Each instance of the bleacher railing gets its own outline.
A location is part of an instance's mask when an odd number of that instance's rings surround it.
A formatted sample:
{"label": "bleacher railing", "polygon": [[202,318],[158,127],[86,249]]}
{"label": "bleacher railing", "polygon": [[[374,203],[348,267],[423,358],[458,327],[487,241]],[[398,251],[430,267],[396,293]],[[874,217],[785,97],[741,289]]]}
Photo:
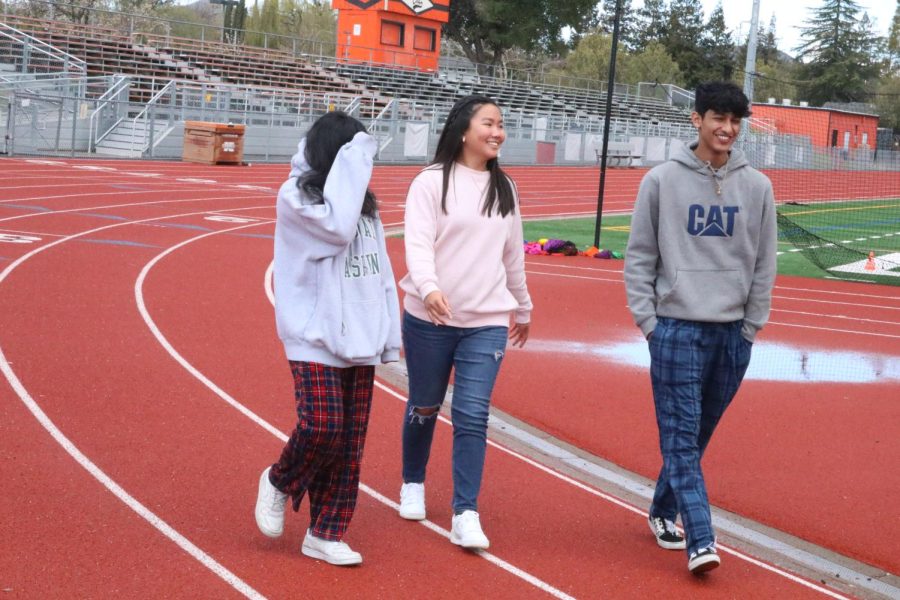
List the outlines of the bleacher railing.
{"label": "bleacher railing", "polygon": [[165,119],[164,125],[166,130],[170,130],[175,118],[172,110],[165,111],[161,115],[157,114],[157,108],[176,108],[176,81],[170,81],[151,98],[137,115],[131,120],[131,154],[135,154],[135,147],[139,133],[141,144],[138,149],[141,155],[149,150],[151,156],[155,146],[154,139],[159,119]]}
{"label": "bleacher railing", "polygon": [[101,141],[122,122],[123,118],[122,110],[127,104],[130,91],[130,78],[122,75],[113,76],[110,88],[97,100],[97,105],[91,113],[89,121],[89,141],[88,152],[95,151],[97,144]]}
{"label": "bleacher railing", "polygon": [[16,66],[16,71],[20,73],[54,73],[58,72],[87,75],[87,68],[85,62],[1,21],[0,24],[0,40],[4,40],[0,61],[7,62],[2,59],[19,58],[9,63]]}
{"label": "bleacher railing", "polygon": [[[271,51],[304,57],[316,64],[338,61],[349,64],[357,63],[404,69],[417,68],[417,54],[399,51],[387,55],[383,49],[359,47],[354,51],[369,52],[371,60],[354,60],[347,57],[336,57],[337,45],[335,40],[312,39],[243,29],[237,36],[232,36],[233,30],[218,26],[111,10],[87,6],[66,4],[72,8],[76,8],[85,16],[86,24],[71,24],[75,28],[101,27],[117,34],[131,37],[138,43],[145,34],[174,38],[193,39],[202,45],[227,44],[244,48]],[[451,75],[457,72],[503,80],[511,80],[539,84],[560,89],[576,89],[605,94],[606,81],[572,76],[546,70],[543,65],[535,69],[531,69],[466,62],[466,67],[460,69],[458,56],[441,56],[440,72]],[[4,4],[6,14],[2,17],[12,23],[17,19],[44,20],[18,14],[17,2]],[[624,97],[641,96],[639,86],[617,83],[614,92]],[[44,12],[53,18],[54,0],[29,0],[28,4],[22,4],[24,10],[31,10],[33,5],[46,7]],[[374,61],[375,55],[389,58]],[[240,44],[234,40],[244,40]]]}

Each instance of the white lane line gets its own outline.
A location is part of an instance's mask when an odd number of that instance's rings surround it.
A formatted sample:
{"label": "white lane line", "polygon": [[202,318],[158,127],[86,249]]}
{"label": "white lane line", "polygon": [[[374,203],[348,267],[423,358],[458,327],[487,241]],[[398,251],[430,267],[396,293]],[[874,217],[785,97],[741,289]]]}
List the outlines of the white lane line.
{"label": "white lane line", "polygon": [[[553,587],[536,577],[489,552],[483,551],[475,552],[482,558],[513,575],[518,577],[554,597],[562,599],[573,599],[575,598]],[[398,504],[362,483],[359,487],[377,500],[390,507],[396,511],[400,509]],[[426,519],[418,522],[419,524],[449,540],[450,532]],[[383,390],[387,389],[376,381],[376,386]]]}
{"label": "white lane line", "polygon": [[34,201],[42,201],[60,199],[77,199],[86,197],[111,196],[117,196],[133,195],[153,193],[185,193],[196,192],[198,193],[209,192],[209,187],[204,187],[192,189],[177,188],[170,190],[119,190],[111,192],[87,192],[74,194],[54,195],[55,196],[41,195],[32,197],[0,200],[0,204],[20,203]]}
{"label": "white lane line", "polygon": [[887,325],[900,326],[900,321],[891,321],[863,318],[854,316],[831,314],[826,315],[821,313],[817,313],[805,311],[800,311],[784,309],[772,309],[772,312],[795,314],[822,318],[825,317],[833,319],[848,320],[859,322],[863,322],[881,324]]}
{"label": "white lane line", "polygon": [[819,304],[825,304],[841,306],[847,306],[885,310],[900,311],[900,306],[890,306],[878,305],[856,302],[847,302],[831,300],[823,300],[799,297],[785,296],[774,294],[773,299],[814,303]]}
{"label": "white lane line", "polygon": [[263,596],[194,544],[122,488],[76,447],[54,424],[33,399],[12,370],[1,349],[0,352],[0,367],[13,389],[28,409],[51,436],[76,462],[128,507],[183,550],[247,598],[263,600]]}
{"label": "white lane line", "polygon": [[[900,335],[889,334],[807,325],[769,320],[767,325],[776,325],[807,329],[813,329],[838,333],[891,338],[900,338]],[[602,277],[591,277],[583,275],[574,275],[533,270],[526,267],[526,274],[535,275],[542,275],[551,277],[586,280],[607,283],[622,283],[622,279],[613,279]],[[900,310],[900,308],[845,302],[839,302],[827,300],[814,300],[799,298],[793,298],[776,295],[772,297],[783,300],[795,300],[847,306],[892,310]],[[805,313],[823,318],[831,318],[835,316],[827,313]],[[782,312],[781,308],[773,307],[772,313]],[[785,310],[784,312],[798,312]]]}
{"label": "white lane line", "polygon": [[[12,368],[0,345],[0,369],[22,402],[51,436],[78,464],[89,472],[93,477],[137,514],[179,547],[245,597],[255,599],[264,599],[262,595],[169,525],[162,519],[129,494],[77,448],[56,426],[30,395]],[[189,213],[160,217],[125,223],[112,224],[74,234],[46,244],[24,255],[6,267],[0,274],[0,285],[20,265],[34,256],[44,251],[73,239],[114,228],[137,223],[206,214],[207,210],[196,213]]]}
{"label": "white lane line", "polygon": [[900,339],[900,335],[879,333],[875,332],[866,332],[855,330],[850,330],[834,328],[809,325],[804,325],[793,323],[786,323],[777,321],[769,320],[767,325],[778,325],[797,328],[825,331],[835,333],[842,333],[877,337],[881,337],[893,339]]}
{"label": "white lane line", "polygon": [[[596,496],[638,515],[646,520],[646,509],[637,507],[627,502],[556,471],[532,459],[505,447],[490,439],[486,442],[491,446],[520,460],[549,475],[565,482],[592,495]],[[717,548],[723,551],[790,580],[834,598],[845,600],[849,599],[833,591],[813,583],[779,568],[756,559],[727,546],[717,544]],[[375,385],[405,403],[408,398],[377,381]],[[613,477],[621,487],[635,488],[632,481],[621,482],[622,477],[614,473]],[[559,457],[563,457],[563,451],[553,446],[548,449],[550,454]],[[440,413],[437,419],[446,424],[452,426],[452,422]],[[499,422],[494,416],[489,417]],[[549,446],[546,442],[541,446]],[[643,495],[643,489],[638,492]],[[511,427],[506,423],[505,428]]]}
{"label": "white lane line", "polygon": [[[798,287],[782,285],[775,285],[774,290],[777,292],[803,292],[813,294],[817,294],[841,296],[856,297],[870,299],[899,301],[900,297],[874,294],[859,292],[855,292]],[[566,264],[560,262],[552,264],[543,262],[537,262],[533,261],[527,266],[534,268],[561,269],[577,270],[593,272],[615,273],[622,274],[622,269],[612,269]],[[827,303],[832,301],[826,300],[819,300],[819,302]],[[855,307],[859,303],[850,303]],[[802,297],[801,301],[806,299]]]}
{"label": "white lane line", "polygon": [[897,301],[899,296],[889,296],[875,295],[866,293],[831,290],[825,290],[810,288],[805,288],[786,286],[780,286],[776,285],[775,289],[779,291],[783,290],[805,292],[820,294],[827,294],[859,297],[871,299],[884,299]]}
{"label": "white lane line", "polygon": [[[646,518],[646,509],[637,507],[623,500],[578,481],[498,443],[488,438],[487,444],[551,476],[640,516],[642,519]],[[783,577],[831,597],[842,600],[849,599],[829,589],[820,586],[779,568],[756,559],[727,546],[717,545],[723,551]],[[264,277],[265,292],[270,301],[274,304],[274,294],[271,287],[273,262],[269,264]],[[404,403],[408,402],[407,397],[377,380],[374,385]],[[449,538],[449,532],[426,520],[421,524]],[[632,481],[623,482],[616,473],[613,477],[621,487],[633,488]],[[545,452],[561,458],[561,451],[558,447],[544,448]],[[452,422],[439,412],[437,420],[452,427]],[[385,498],[384,502],[398,510],[400,506]],[[504,424],[504,429],[516,429],[508,424]],[[491,415],[490,420],[500,421]],[[522,440],[533,445],[532,441]]]}
{"label": "white lane line", "polygon": [[[36,213],[29,213],[10,217],[0,218],[0,222],[8,221],[39,216],[57,215],[71,213],[95,212],[100,210],[135,207],[151,206],[165,204],[172,204],[227,200],[254,200],[270,197],[266,195],[252,195],[236,198],[232,195],[227,196],[207,197],[183,199],[150,201],[133,203],[106,205],[92,207],[45,211]],[[246,210],[239,207],[226,209],[204,211],[203,214],[208,213],[215,214],[227,210]],[[271,209],[275,206],[262,206],[253,208],[266,209]],[[130,221],[127,223],[143,223],[146,221]]]}
{"label": "white lane line", "polygon": [[[288,436],[228,394],[186,360],[170,343],[156,325],[146,308],[143,298],[143,284],[150,270],[161,260],[169,254],[186,245],[210,236],[256,226],[260,223],[254,223],[199,235],[181,242],[165,250],[145,265],[135,283],[134,290],[138,309],[148,328],[164,349],[189,373],[225,402],[285,444],[289,440]],[[511,574],[561,600],[575,600],[573,597],[519,568],[486,551],[477,551],[478,555]],[[400,508],[395,503],[362,482],[359,489],[377,500],[395,509]],[[431,530],[449,539],[450,532],[429,521],[425,520],[420,522]],[[266,270],[265,280],[269,286],[271,267]],[[267,294],[274,302],[274,296]],[[387,389],[380,385],[380,389]]]}
{"label": "white lane line", "polygon": [[587,280],[600,282],[619,283],[619,284],[623,283],[621,278],[611,278],[591,276],[581,275],[575,275],[559,273],[539,271],[526,267],[526,274],[541,275],[563,278]]}

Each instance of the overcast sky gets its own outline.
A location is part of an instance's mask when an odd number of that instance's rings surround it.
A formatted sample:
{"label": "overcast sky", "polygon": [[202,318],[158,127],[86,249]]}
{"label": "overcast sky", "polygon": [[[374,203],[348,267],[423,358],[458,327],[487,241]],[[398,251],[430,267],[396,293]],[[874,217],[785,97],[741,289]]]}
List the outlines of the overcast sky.
{"label": "overcast sky", "polygon": [[[779,49],[792,54],[792,49],[800,42],[799,29],[805,25],[805,21],[812,16],[815,9],[823,4],[822,0],[760,0],[759,22],[766,29],[772,16],[776,13],[776,31]],[[749,25],[752,14],[752,0],[702,0],[705,19],[709,16],[719,2],[722,4],[727,27],[735,34],[741,33],[741,39],[745,38],[749,31]],[[896,7],[896,2],[892,0],[856,0],[875,22],[877,32],[881,35],[887,35]],[[643,6],[643,0],[632,0],[632,9]],[[735,35],[735,42],[739,41]]]}

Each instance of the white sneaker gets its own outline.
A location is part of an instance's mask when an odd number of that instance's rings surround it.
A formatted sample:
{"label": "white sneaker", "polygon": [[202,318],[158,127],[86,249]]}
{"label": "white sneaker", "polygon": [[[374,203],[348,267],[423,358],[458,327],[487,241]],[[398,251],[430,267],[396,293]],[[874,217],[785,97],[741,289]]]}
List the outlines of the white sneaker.
{"label": "white sneaker", "polygon": [[470,510],[465,510],[461,514],[453,516],[450,537],[451,542],[462,547],[470,549],[488,549],[489,545],[489,541],[483,532],[480,523],[479,515],[476,511]]}
{"label": "white sneaker", "polygon": [[426,518],[425,495],[424,483],[405,483],[401,486],[400,495],[400,502],[399,515],[403,518],[409,520],[422,520]]}
{"label": "white sneaker", "polygon": [[325,561],[333,565],[345,566],[352,565],[356,565],[362,563],[362,558],[361,554],[352,550],[346,543],[339,541],[332,541],[326,540],[313,536],[308,529],[301,547],[302,554],[317,559]]}
{"label": "white sneaker", "polygon": [[281,536],[283,532],[285,507],[288,495],[281,492],[270,483],[269,478],[270,467],[264,470],[259,480],[258,495],[255,510],[255,516],[258,527],[264,535],[274,538]]}

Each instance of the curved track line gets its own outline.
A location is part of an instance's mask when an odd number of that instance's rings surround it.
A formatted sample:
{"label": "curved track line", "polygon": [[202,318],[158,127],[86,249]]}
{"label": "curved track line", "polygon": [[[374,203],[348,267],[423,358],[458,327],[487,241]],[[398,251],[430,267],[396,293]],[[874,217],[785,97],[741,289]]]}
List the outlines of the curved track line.
{"label": "curved track line", "polygon": [[[213,235],[269,223],[271,222],[249,224],[204,234],[183,241],[165,250],[145,265],[135,283],[134,290],[139,312],[153,335],[167,352],[189,373],[224,401],[284,443],[288,441],[289,437],[228,394],[187,361],[168,341],[156,325],[146,308],[143,298],[142,287],[148,273],[158,262],[171,253],[186,245]],[[477,551],[478,555],[515,576],[561,600],[575,600],[573,597],[523,570],[485,551]],[[399,505],[365,484],[360,482],[360,489],[370,496],[395,510],[399,510]],[[451,533],[432,522],[425,520],[419,522],[429,529],[449,539]],[[266,269],[266,281],[268,279],[271,268]],[[387,389],[379,384],[379,389]]]}
{"label": "curved track line", "polygon": [[893,300],[897,300],[897,296],[885,296],[852,292],[831,290],[795,287],[789,286],[782,286],[776,285],[775,290],[789,290],[794,291],[809,292],[817,294],[829,294],[849,296],[855,296],[867,298],[872,298]]}
{"label": "curved track line", "polygon": [[270,221],[252,223],[207,233],[183,241],[169,248],[155,257],[144,266],[135,282],[134,287],[135,300],[139,311],[148,328],[163,348],[190,374],[223,400],[258,425],[273,435],[286,442],[288,438],[278,429],[267,422],[228,394],[193,366],[175,349],[158,328],[147,310],[143,297],[143,285],[149,271],[163,258],[172,252],[188,244],[218,233],[225,233],[271,223]]}
{"label": "curved track line", "polygon": [[[637,507],[623,500],[585,484],[564,474],[558,472],[532,459],[491,440],[487,440],[489,445],[541,471],[590,494],[598,497],[638,515],[642,518],[646,517],[646,509]],[[848,598],[781,569],[773,565],[768,564],[725,545],[717,544],[719,549],[736,557],[816,591],[840,600],[849,600]],[[377,386],[403,402],[407,402],[407,398],[382,384],[376,380]],[[445,424],[452,426],[452,422],[439,413],[438,419]],[[398,510],[400,505],[394,505]]]}
{"label": "curved track line", "polygon": [[[900,339],[900,335],[852,330],[792,323],[769,320],[767,325],[773,325],[827,331],[837,333]],[[600,277],[590,277],[582,275],[574,275],[559,273],[536,271],[526,268],[526,274],[563,278],[587,280],[606,283],[623,283],[622,279],[612,279]],[[778,296],[773,297],[782,300],[792,300],[804,302],[811,302],[849,306],[890,310],[900,310],[900,307],[893,307],[825,300],[819,300]],[[800,313],[824,317],[835,317],[835,315],[811,313]],[[799,312],[773,308],[771,312]],[[890,324],[897,324],[895,321]]]}
{"label": "curved track line", "polygon": [[[41,200],[70,199],[88,196],[94,197],[99,196],[117,196],[141,194],[145,194],[154,190],[121,190],[113,192],[83,193],[52,196],[48,196],[44,195],[35,197],[0,200],[0,205],[6,204]],[[200,188],[190,189],[159,190],[160,191],[179,192],[183,193],[190,192],[209,192],[209,186]]]}
{"label": "curved track line", "polygon": [[[133,499],[113,481],[104,474],[82,454],[71,443],[53,424],[36,403],[28,395],[27,390],[23,387],[15,374],[12,370],[2,353],[2,349],[0,349],[0,367],[16,391],[32,412],[45,428],[52,434],[54,438],[65,447],[67,451],[74,456],[77,454],[83,457],[87,464],[88,465],[82,464],[94,476],[108,487],[115,493],[115,489],[121,490],[121,492],[125,497]],[[73,235],[46,245],[33,251],[17,260],[1,273],[0,274],[0,283],[17,267],[26,260],[32,257],[36,254],[53,246],[78,237],[99,231],[108,229],[124,225],[165,219],[191,215],[204,214],[208,213],[210,211],[201,211],[196,213],[188,213],[181,215],[173,215],[135,221],[124,223],[120,223],[98,228]],[[736,552],[729,549],[728,551],[738,556],[745,558],[751,562],[760,566],[784,575],[790,579],[797,581],[812,588],[837,598],[843,597],[834,594],[828,590],[820,588],[793,576],[768,565],[759,562],[749,557],[745,557],[739,553]],[[568,480],[569,479],[537,463],[534,463],[525,457],[523,457],[498,445],[491,443],[498,448],[515,456],[519,456],[523,460],[527,462],[532,463],[538,468],[547,472],[557,477]],[[191,543],[185,539],[163,522],[160,519],[159,523],[164,527],[169,529],[174,536],[181,537],[187,544]],[[587,490],[595,494],[597,490],[593,490],[574,480],[569,480],[574,484]],[[631,507],[626,504],[621,504],[625,507],[640,514],[644,513],[638,509]],[[212,235],[216,233],[223,233],[231,230],[226,230],[224,231],[218,231],[205,235]],[[147,511],[148,515],[158,519],[152,512]],[[381,389],[387,390],[389,389],[380,384],[378,384]],[[255,223],[251,225],[246,225],[243,227],[247,227],[260,224],[261,223]],[[385,498],[387,502],[394,506],[397,506],[389,500]],[[135,501],[138,507],[142,507],[135,499]],[[250,210],[250,208],[244,209],[234,209],[237,210]],[[269,207],[252,207],[255,208],[271,208]],[[115,494],[125,501],[118,493]],[[90,466],[97,470],[95,471],[91,470]],[[221,573],[217,572],[220,576],[224,576]],[[375,494],[378,494],[373,490],[371,491]],[[438,530],[445,531],[438,527]],[[197,548],[195,546],[191,545],[193,548]],[[236,230],[240,228],[232,228]],[[157,526],[155,522],[153,526]],[[203,553],[197,549],[201,554]],[[228,573],[226,569],[224,572]],[[392,394],[396,395],[393,391]],[[398,397],[402,398],[399,394]],[[171,538],[173,536],[167,536]],[[615,503],[620,504],[620,502]],[[133,509],[138,510],[133,507]]]}
{"label": "curved track line", "polygon": [[772,312],[795,314],[816,317],[825,317],[833,319],[839,319],[888,325],[896,326],[900,325],[900,321],[889,321],[842,315],[829,314],[783,309],[772,309]]}
{"label": "curved track line", "polygon": [[[640,516],[642,518],[646,517],[646,510],[570,477],[500,444],[488,438],[487,444],[551,476]],[[725,552],[810,589],[839,600],[849,600],[848,598],[827,588],[822,587],[784,570],[759,560],[727,546],[719,544],[718,547]],[[274,305],[274,294],[271,286],[273,265],[273,261],[267,269],[264,279],[264,284],[267,297]],[[406,397],[375,379],[375,386],[404,403],[409,402]],[[448,538],[449,532],[427,520],[419,522],[424,526]],[[399,511],[399,504],[379,495],[379,500]],[[452,421],[438,413],[438,420],[452,427]],[[489,560],[496,558],[485,553],[479,553]],[[370,495],[378,494],[371,490]],[[283,441],[287,441],[286,436]]]}
{"label": "curved track line", "polygon": [[[115,208],[121,208],[149,206],[161,204],[183,203],[226,200],[235,200],[234,196],[223,196],[221,197],[207,197],[171,200],[149,201],[145,202],[121,204],[58,210],[52,210],[0,218],[0,222],[40,216],[45,216],[92,211]],[[272,195],[266,194],[257,194],[240,197],[239,200],[252,200],[260,198],[267,198]],[[205,212],[213,213],[228,210],[247,210],[243,208],[238,208],[234,209],[223,209],[204,211]],[[273,206],[255,207],[256,208],[274,208],[274,204]],[[145,221],[135,221],[132,223],[140,223]],[[123,223],[126,224],[133,222]]]}
{"label": "curved track line", "polygon": [[[127,492],[106,474],[74,445],[58,428],[34,400],[13,370],[0,345],[0,369],[13,389],[26,407],[57,443],[82,467],[107,489],[137,514],[170,540],[237,591],[246,597],[256,600],[266,598],[177,531]],[[0,272],[0,285],[20,265],[39,253],[70,240],[101,231],[121,226],[158,220],[205,214],[209,211],[202,211],[113,224],[77,233],[44,245],[22,256]]]}

